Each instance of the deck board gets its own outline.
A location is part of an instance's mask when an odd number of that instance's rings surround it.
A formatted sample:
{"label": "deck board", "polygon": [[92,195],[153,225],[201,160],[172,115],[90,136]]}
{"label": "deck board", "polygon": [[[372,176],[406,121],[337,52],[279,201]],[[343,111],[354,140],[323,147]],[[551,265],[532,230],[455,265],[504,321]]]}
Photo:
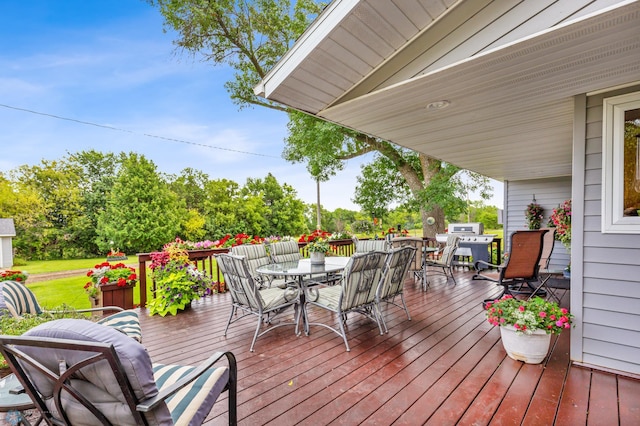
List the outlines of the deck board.
{"label": "deck board", "polygon": [[[246,317],[231,324],[227,336],[223,336],[230,309],[229,293],[211,296],[193,303],[191,309],[176,316],[150,317],[142,309],[143,342],[155,362],[197,364],[216,351],[231,350],[238,359],[238,412],[240,425],[307,425],[350,424],[405,425],[572,424],[616,424],[640,424],[640,380],[570,365],[569,356],[570,331],[552,338],[552,349],[542,365],[526,365],[507,357],[500,341],[500,332],[486,321],[480,301],[499,292],[494,283],[471,280],[471,272],[456,273],[457,285],[434,276],[426,293],[410,278],[405,284],[405,296],[412,320],[398,307],[390,305],[383,309],[389,332],[381,336],[376,325],[364,316],[350,315],[346,325],[351,352],[346,352],[342,338],[324,327],[312,325],[310,335],[295,336],[293,326],[283,326],[257,339],[254,354],[248,351],[256,324],[256,317]],[[207,418],[207,426],[227,424],[227,398],[224,393]],[[335,315],[312,307],[309,312],[311,322],[337,326]],[[569,291],[560,289],[563,305],[567,307]],[[293,321],[293,311],[282,314],[282,321]]]}

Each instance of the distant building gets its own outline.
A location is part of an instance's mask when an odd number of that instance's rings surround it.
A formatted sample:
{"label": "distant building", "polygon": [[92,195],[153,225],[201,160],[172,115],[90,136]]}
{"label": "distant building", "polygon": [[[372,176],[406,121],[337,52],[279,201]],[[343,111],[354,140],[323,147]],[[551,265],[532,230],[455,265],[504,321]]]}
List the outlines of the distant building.
{"label": "distant building", "polygon": [[13,219],[9,218],[0,218],[0,268],[11,268],[13,265],[13,257],[12,238],[16,236],[15,228]]}

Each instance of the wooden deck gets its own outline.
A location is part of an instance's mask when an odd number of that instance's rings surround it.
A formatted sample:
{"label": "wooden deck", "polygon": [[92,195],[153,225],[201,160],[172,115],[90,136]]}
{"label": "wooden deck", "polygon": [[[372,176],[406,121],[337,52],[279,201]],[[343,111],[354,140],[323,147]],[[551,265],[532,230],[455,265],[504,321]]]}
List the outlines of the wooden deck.
{"label": "wooden deck", "polygon": [[[352,352],[346,352],[342,338],[324,328],[312,325],[310,336],[295,337],[293,327],[282,327],[258,338],[254,354],[248,351],[256,323],[252,316],[232,324],[227,337],[223,333],[230,310],[230,294],[219,294],[194,303],[192,309],[173,317],[149,317],[143,309],[141,316],[144,343],[155,362],[196,364],[215,351],[231,350],[238,359],[239,379],[238,412],[240,425],[310,425],[341,424],[412,425],[487,424],[562,425],[640,425],[640,380],[570,365],[569,357],[569,332],[553,337],[551,353],[541,365],[527,365],[507,357],[501,344],[499,330],[487,323],[480,301],[497,293],[496,284],[472,280],[469,272],[458,272],[456,286],[440,277],[432,277],[429,291],[423,292],[411,279],[404,288],[412,320],[408,321],[402,310],[393,307],[385,312],[390,333],[380,336],[376,325],[363,317],[351,314],[348,323],[348,337]],[[215,404],[206,425],[227,424],[226,398]],[[334,322],[330,315],[310,309],[311,322]],[[564,306],[568,306],[568,290],[559,290]]]}

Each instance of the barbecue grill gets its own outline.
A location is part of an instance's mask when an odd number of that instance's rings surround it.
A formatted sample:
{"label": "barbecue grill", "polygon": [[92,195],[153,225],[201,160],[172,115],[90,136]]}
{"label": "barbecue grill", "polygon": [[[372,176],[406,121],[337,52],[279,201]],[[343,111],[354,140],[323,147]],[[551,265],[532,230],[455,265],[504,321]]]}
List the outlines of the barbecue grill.
{"label": "barbecue grill", "polygon": [[[455,253],[457,259],[455,264],[461,266],[472,266],[471,262],[466,262],[460,259],[472,257],[474,262],[481,260],[489,263],[490,256],[489,253],[489,247],[497,235],[493,234],[484,234],[484,227],[483,223],[451,223],[448,228],[448,233],[458,235],[460,239],[459,247]],[[435,239],[439,242],[446,242],[448,234],[438,234]]]}

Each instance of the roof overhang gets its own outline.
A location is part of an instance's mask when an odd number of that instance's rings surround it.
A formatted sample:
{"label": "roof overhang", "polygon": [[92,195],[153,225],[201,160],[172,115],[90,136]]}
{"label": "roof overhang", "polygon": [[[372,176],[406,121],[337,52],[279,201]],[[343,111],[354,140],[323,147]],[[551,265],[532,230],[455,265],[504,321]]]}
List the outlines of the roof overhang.
{"label": "roof overhang", "polygon": [[[640,1],[625,1],[587,14],[586,6],[565,16],[563,21],[545,28],[550,18],[559,19],[553,6],[576,6],[576,0],[507,2],[471,1],[444,2],[449,6],[438,14],[432,13],[414,26],[415,30],[391,30],[403,23],[397,6],[392,2],[365,2],[352,0],[333,2],[256,89],[256,93],[294,108],[449,162],[499,180],[516,180],[571,175],[574,96],[640,81]],[[445,100],[450,103],[445,109],[431,109],[427,105]],[[519,37],[518,32],[524,33],[537,25],[544,29]],[[433,3],[406,0],[406,7]],[[507,3],[513,4],[507,9],[497,9]],[[380,23],[380,16],[386,16],[384,25]],[[379,41],[374,34],[385,33]],[[379,9],[372,11],[372,3]]]}

